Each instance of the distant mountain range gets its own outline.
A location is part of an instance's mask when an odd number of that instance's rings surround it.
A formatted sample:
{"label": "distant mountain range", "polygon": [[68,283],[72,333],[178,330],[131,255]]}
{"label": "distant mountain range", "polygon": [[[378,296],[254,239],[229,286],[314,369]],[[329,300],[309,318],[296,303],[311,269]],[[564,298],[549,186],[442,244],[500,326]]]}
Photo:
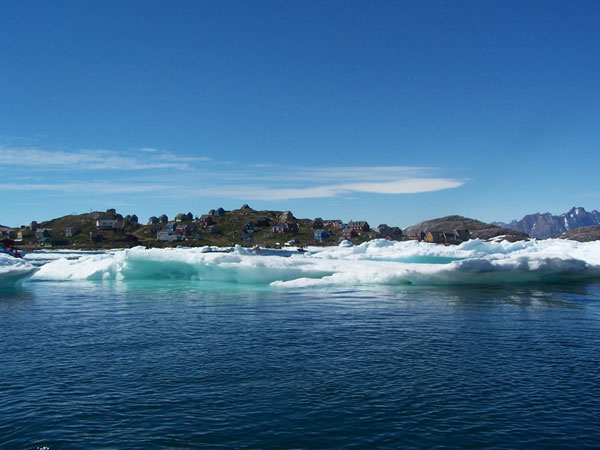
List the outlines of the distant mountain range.
{"label": "distant mountain range", "polygon": [[571,210],[558,216],[547,213],[541,214],[539,213],[527,215],[518,221],[514,220],[509,223],[497,222],[492,222],[493,224],[501,227],[523,232],[534,238],[543,239],[553,237],[578,228],[591,226],[600,225],[600,212],[596,211],[587,212],[583,207],[573,207]]}

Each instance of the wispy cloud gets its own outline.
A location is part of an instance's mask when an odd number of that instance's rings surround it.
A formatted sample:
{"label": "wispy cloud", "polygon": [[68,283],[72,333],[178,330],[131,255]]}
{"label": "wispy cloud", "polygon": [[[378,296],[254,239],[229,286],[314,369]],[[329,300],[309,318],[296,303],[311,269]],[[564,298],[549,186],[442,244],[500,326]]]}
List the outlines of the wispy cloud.
{"label": "wispy cloud", "polygon": [[407,178],[409,179],[381,182],[372,182],[337,184],[286,188],[262,186],[257,184],[237,186],[224,186],[220,188],[205,188],[194,192],[197,196],[218,196],[239,199],[271,201],[317,198],[330,198],[344,195],[360,193],[391,194],[412,194],[436,191],[461,187],[467,181],[441,178]]}
{"label": "wispy cloud", "polygon": [[72,183],[0,183],[0,191],[34,191],[59,192],[73,194],[97,195],[118,194],[127,194],[157,192],[168,188],[172,190],[173,186],[166,186],[151,184],[106,183],[102,182],[76,182]]}
{"label": "wispy cloud", "polygon": [[[196,196],[271,201],[317,198],[346,197],[362,193],[395,195],[422,193],[457,188],[465,184],[466,180],[441,176],[441,170],[437,168],[416,166],[304,166],[289,166],[272,163],[244,164],[213,160],[203,156],[180,155],[170,151],[149,147],[141,147],[126,151],[81,149],[77,151],[53,151],[37,148],[16,148],[0,146],[0,167],[11,167],[13,175],[10,182],[0,183],[0,191],[34,191],[61,192],[71,195],[99,195],[147,193],[163,197],[185,194]],[[124,171],[130,171],[125,179],[122,175]]]}
{"label": "wispy cloud", "polygon": [[166,169],[189,170],[193,168],[192,163],[209,161],[211,158],[201,157],[189,157],[179,156],[167,151],[163,151],[148,148],[140,149],[145,155],[136,154],[132,152],[118,152],[113,150],[99,149],[82,149],[78,151],[52,151],[35,148],[12,148],[0,147],[0,166],[33,167],[48,169],[91,170],[111,170],[118,171],[129,170],[133,171],[142,170],[155,170]]}

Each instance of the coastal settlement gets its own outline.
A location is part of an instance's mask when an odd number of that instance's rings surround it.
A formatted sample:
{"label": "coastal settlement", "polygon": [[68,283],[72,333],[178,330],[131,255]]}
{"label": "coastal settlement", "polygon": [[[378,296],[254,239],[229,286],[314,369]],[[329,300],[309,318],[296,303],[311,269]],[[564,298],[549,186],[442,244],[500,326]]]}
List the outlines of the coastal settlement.
{"label": "coastal settlement", "polygon": [[[407,240],[417,240],[446,245],[455,245],[475,237],[486,238],[481,233],[482,226],[493,228],[496,236],[508,230],[457,216],[450,216],[465,220],[452,220],[441,230],[425,222],[421,229],[415,229],[418,225],[403,230],[398,227],[384,224],[372,228],[367,221],[360,220],[344,222],[339,219],[322,218],[298,219],[289,211],[257,211],[244,204],[240,209],[227,211],[222,208],[213,209],[204,214],[180,213],[171,219],[165,214],[150,217],[146,224],[140,224],[137,215],[123,216],[113,209],[76,215],[70,215],[39,223],[35,222],[18,228],[0,227],[0,241],[4,247],[15,246],[27,250],[45,248],[93,249],[124,248],[141,245],[146,247],[203,246],[232,246],[237,244],[250,247],[256,246],[274,248],[286,246],[335,245],[343,240],[348,240],[355,244],[378,238],[396,241]],[[473,232],[464,225],[479,229]]]}

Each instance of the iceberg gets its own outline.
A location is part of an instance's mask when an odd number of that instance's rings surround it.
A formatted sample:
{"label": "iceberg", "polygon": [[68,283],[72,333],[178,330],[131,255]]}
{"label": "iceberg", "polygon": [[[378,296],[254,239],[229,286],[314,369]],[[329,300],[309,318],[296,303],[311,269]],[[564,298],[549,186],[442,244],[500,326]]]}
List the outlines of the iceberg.
{"label": "iceberg", "polygon": [[14,287],[20,283],[23,280],[31,275],[36,271],[36,267],[24,260],[2,253],[0,253],[0,288],[9,288]]}
{"label": "iceberg", "polygon": [[555,240],[508,242],[487,242],[472,240],[457,246],[446,246],[414,241],[397,242],[375,240],[356,246],[308,247],[303,254],[290,249],[255,252],[238,246],[220,251],[208,251],[204,248],[145,249],[141,247],[98,254],[86,254],[77,259],[61,257],[45,264],[32,276],[32,280],[147,280],[165,279],[265,285],[280,288],[374,285],[496,285],[501,284],[567,282],[600,279],[600,242],[581,243],[567,240]]}

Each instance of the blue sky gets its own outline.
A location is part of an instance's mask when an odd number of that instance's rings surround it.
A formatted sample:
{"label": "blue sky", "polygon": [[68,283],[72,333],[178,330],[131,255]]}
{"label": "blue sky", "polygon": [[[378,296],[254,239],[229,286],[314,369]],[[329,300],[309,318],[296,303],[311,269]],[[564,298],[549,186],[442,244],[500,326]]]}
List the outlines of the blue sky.
{"label": "blue sky", "polygon": [[233,210],[246,202],[256,209],[290,209],[298,216],[350,219],[404,226],[449,214],[460,214],[486,221],[514,219],[535,211],[561,213],[576,205],[595,210],[600,207],[600,26],[600,3],[594,1],[400,2],[260,2],[59,1],[55,2],[0,1],[0,171],[1,225],[18,225],[64,215],[114,207],[124,214],[136,213],[144,221],[148,216],[191,211],[198,215],[220,206]]}

